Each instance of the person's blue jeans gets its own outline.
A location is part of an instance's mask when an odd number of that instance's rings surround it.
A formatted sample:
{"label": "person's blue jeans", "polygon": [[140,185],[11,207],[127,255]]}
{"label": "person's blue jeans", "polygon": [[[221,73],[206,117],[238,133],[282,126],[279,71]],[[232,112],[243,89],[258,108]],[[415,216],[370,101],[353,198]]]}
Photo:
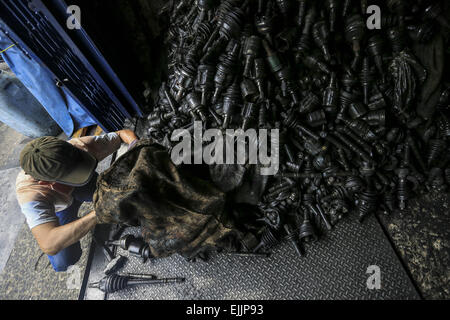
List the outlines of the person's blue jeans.
{"label": "person's blue jeans", "polygon": [[[73,202],[71,206],[60,212],[56,213],[60,226],[65,225],[75,221],[78,219],[78,211],[83,202],[92,202],[94,193],[95,191],[98,174],[95,174],[86,186],[80,187],[75,189],[72,195],[73,197]],[[65,272],[71,266],[76,264],[81,257],[82,253],[80,242],[78,242],[65,249],[64,249],[54,256],[48,256],[49,259],[52,266],[56,272]]]}

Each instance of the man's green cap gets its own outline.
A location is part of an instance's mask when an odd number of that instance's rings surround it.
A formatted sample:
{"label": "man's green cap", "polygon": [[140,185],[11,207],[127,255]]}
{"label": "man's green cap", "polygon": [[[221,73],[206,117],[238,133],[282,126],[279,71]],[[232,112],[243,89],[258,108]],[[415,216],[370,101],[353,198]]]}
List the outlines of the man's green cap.
{"label": "man's green cap", "polygon": [[55,182],[76,187],[83,186],[89,182],[94,172],[97,165],[97,161],[93,156],[86,152],[77,148],[66,142],[53,137],[43,137],[28,143],[20,155],[20,164],[25,173],[31,176],[37,180],[49,182]]}

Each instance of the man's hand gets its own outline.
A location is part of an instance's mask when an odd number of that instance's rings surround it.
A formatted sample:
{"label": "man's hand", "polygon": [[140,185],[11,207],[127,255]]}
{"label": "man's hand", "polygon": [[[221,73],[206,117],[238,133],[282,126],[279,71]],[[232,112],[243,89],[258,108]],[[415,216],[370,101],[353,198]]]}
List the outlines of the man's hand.
{"label": "man's hand", "polygon": [[82,238],[91,230],[97,225],[97,220],[95,210],[87,215],[73,222],[63,226],[59,226],[56,222],[40,225],[32,229],[32,232],[43,252],[48,255],[53,256],[57,254],[64,249],[78,242]]}
{"label": "man's hand", "polygon": [[138,138],[134,132],[130,130],[120,130],[122,131],[118,131],[117,133],[123,142],[129,145],[133,143],[134,141],[138,140]]}

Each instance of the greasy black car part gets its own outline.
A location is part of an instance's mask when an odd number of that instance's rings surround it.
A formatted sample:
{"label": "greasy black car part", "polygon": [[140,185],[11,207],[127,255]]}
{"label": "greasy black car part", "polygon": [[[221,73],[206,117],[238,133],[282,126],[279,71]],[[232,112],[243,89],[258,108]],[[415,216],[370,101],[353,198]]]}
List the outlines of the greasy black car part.
{"label": "greasy black car part", "polygon": [[258,208],[261,218],[254,222],[255,226],[265,225],[257,251],[262,248],[268,250],[284,239],[296,243],[301,254],[301,245],[315,240],[330,230],[352,210],[362,221],[370,214],[406,209],[409,199],[420,193],[441,190],[449,183],[449,144],[450,130],[449,85],[442,82],[432,87],[441,97],[424,112],[420,109],[423,85],[439,75],[423,66],[431,64],[415,54],[417,47],[433,49],[435,41],[448,35],[448,23],[442,12],[442,1],[406,1],[402,0],[376,1],[382,10],[381,30],[368,30],[365,19],[369,1],[348,0],[344,1],[326,0],[202,1],[174,1],[171,24],[167,37],[170,62],[167,83],[169,94],[161,90],[156,108],[149,118],[149,136],[170,149],[170,136],[175,129],[192,128],[194,120],[202,120],[204,129],[280,129],[280,173],[270,178]]}

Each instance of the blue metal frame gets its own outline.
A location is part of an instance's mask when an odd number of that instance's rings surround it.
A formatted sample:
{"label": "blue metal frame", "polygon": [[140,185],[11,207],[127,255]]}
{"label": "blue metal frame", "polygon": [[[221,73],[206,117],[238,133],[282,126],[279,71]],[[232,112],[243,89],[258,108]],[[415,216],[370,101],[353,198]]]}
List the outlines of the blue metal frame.
{"label": "blue metal frame", "polygon": [[85,32],[83,30],[83,37],[91,44],[91,48],[98,55],[98,60],[117,88],[110,88],[50,12],[41,0],[0,0],[0,10],[2,14],[0,18],[0,29],[30,57],[45,67],[51,72],[55,79],[63,83],[68,92],[98,124],[106,132],[116,131],[121,129],[126,118],[132,118],[131,114],[112,91],[117,89],[126,99],[134,113],[141,117],[142,113],[136,103],[112,70]]}
{"label": "blue metal frame", "polygon": [[[82,28],[78,30],[72,30],[71,33],[75,34],[78,38],[91,53],[93,58],[97,64],[107,76],[108,78],[115,86],[126,100],[128,104],[132,107],[134,112],[136,112],[138,116],[142,117],[143,113],[129,92],[106,60],[91,38],[89,36],[85,30]],[[54,8],[56,8],[63,17],[67,17],[67,10],[68,6],[64,0],[50,0]]]}

